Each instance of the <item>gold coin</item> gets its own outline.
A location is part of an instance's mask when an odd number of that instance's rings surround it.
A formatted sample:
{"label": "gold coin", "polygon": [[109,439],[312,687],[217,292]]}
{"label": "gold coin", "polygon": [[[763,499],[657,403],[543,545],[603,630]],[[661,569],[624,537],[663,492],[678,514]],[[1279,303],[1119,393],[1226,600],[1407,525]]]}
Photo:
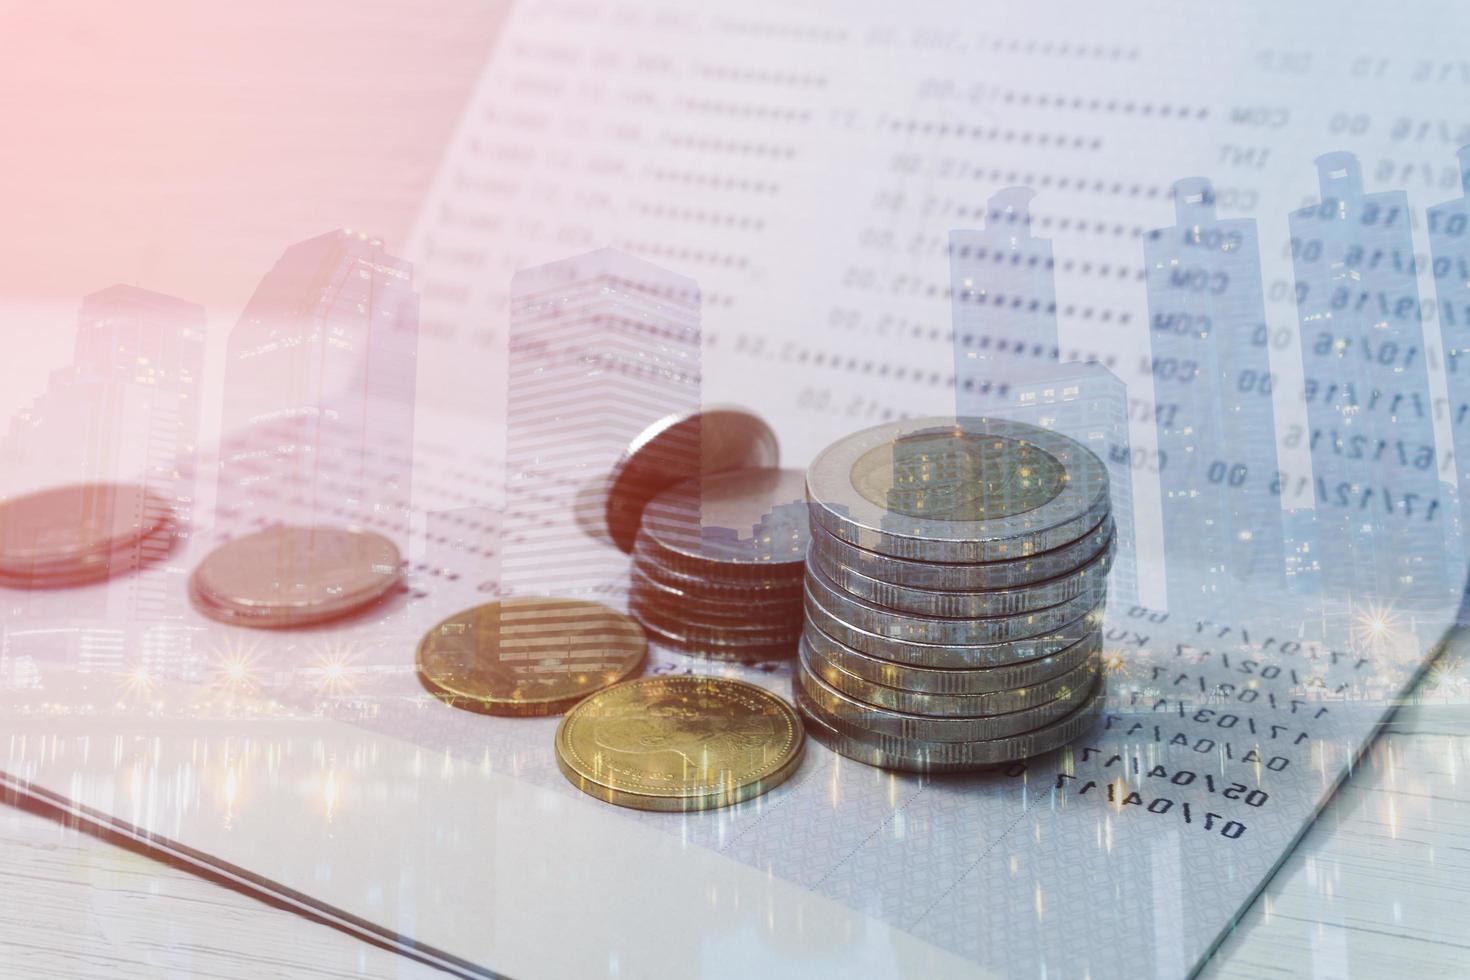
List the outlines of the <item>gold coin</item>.
{"label": "gold coin", "polygon": [[562,713],[593,692],[624,679],[638,669],[648,649],[645,635],[635,621],[595,602],[555,598],[528,597],[507,599],[467,609],[439,623],[422,638],[417,651],[418,670],[423,681],[452,704],[495,714],[525,716]]}
{"label": "gold coin", "polygon": [[561,721],[554,742],[561,771],[582,791],[607,802],[642,810],[693,811],[730,805],[758,796],[785,780],[801,761],[804,738],[802,723],[794,708],[780,697],[754,685],[728,678],[676,675],[643,678],[615,685],[584,700]]}

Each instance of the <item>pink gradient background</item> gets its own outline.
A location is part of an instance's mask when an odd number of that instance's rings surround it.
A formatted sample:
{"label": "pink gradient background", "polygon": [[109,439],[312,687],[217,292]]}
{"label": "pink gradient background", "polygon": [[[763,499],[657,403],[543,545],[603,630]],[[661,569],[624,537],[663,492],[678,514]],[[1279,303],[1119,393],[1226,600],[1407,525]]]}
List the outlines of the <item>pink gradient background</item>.
{"label": "pink gradient background", "polygon": [[115,282],[131,283],[205,305],[214,347],[221,340],[258,280],[287,245],[342,225],[369,231],[400,250],[478,72],[488,56],[509,0],[451,0],[430,5],[403,0],[213,3],[184,0],[66,7],[0,0],[0,126],[0,190],[4,195],[0,258],[0,325],[6,345],[0,363],[0,422],[44,386],[47,373],[68,358],[81,296]]}

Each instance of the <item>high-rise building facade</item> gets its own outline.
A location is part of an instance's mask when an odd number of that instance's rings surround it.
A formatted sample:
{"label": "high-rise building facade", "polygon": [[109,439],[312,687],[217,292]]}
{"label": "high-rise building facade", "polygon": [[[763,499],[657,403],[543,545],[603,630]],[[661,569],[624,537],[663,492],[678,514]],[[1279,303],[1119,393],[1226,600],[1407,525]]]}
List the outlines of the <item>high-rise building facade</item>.
{"label": "high-rise building facade", "polygon": [[228,339],[222,424],[218,507],[221,521],[238,527],[278,522],[364,522],[401,532],[410,499],[417,363],[419,298],[413,287],[411,264],[388,253],[379,239],[341,229],[290,246],[257,287]]}
{"label": "high-rise building facade", "polygon": [[627,568],[622,553],[590,536],[576,518],[578,494],[608,473],[635,437],[661,418],[699,410],[701,375],[700,293],[696,282],[610,248],[519,271],[512,280],[506,455],[506,504],[501,543],[501,588],[507,593],[530,595],[572,595],[619,590]]}
{"label": "high-rise building facade", "polygon": [[988,200],[984,229],[950,231],[949,250],[957,415],[986,415],[992,407],[1010,403],[1010,384],[1039,377],[1059,362],[1059,350],[1052,241],[1032,235],[1029,206],[1034,194],[1029,188],[1015,187],[1001,191]]}
{"label": "high-rise building facade", "polygon": [[1128,427],[1128,401],[1126,384],[1098,362],[1070,362],[1051,366],[1043,377],[1013,382],[1009,388],[1007,405],[990,412],[995,416],[1013,419],[1062,433],[1080,442],[1098,456],[1108,471],[1116,547],[1109,579],[1109,593],[1115,603],[1136,604],[1139,600],[1138,573],[1133,492],[1133,470]]}
{"label": "high-rise building facade", "polygon": [[1149,233],[1144,242],[1149,308],[1149,330],[1159,457],[1168,609],[1199,615],[1231,596],[1242,581],[1272,593],[1285,581],[1285,557],[1281,499],[1269,490],[1278,468],[1272,381],[1256,223],[1249,219],[1221,219],[1216,216],[1213,188],[1204,178],[1187,178],[1173,185],[1176,224]]}
{"label": "high-rise building facade", "polygon": [[1417,594],[1436,594],[1454,522],[1439,478],[1428,385],[1427,363],[1407,194],[1401,191],[1364,193],[1358,160],[1350,153],[1336,152],[1317,158],[1321,202],[1291,213],[1290,226],[1303,359],[1312,475],[1286,474],[1281,489],[1292,503],[1310,501],[1316,510],[1316,546],[1323,588],[1329,597],[1353,603],[1411,603]]}
{"label": "high-rise building facade", "polygon": [[196,484],[195,470],[205,338],[204,308],[174,297],[128,285],[115,285],[86,296],[81,304],[71,364],[52,373],[46,391],[11,420],[0,454],[6,468],[27,483],[139,484],[148,489],[148,506],[168,507],[175,517],[175,533],[141,540],[110,559],[114,582],[106,589],[16,592],[7,597],[4,648],[66,659],[84,672],[109,673],[140,669],[159,675],[189,676],[195,657],[191,650],[192,629],[184,625],[184,575],[177,540],[187,537],[195,516]]}

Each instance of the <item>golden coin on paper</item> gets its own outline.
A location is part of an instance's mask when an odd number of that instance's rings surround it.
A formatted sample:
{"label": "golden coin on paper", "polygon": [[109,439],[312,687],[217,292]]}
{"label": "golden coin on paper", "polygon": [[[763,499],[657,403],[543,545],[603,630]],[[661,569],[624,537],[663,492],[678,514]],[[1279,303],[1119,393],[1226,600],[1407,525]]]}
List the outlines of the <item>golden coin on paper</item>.
{"label": "golden coin on paper", "polygon": [[593,692],[627,678],[639,668],[647,651],[647,639],[636,622],[598,603],[571,599],[527,597],[507,599],[470,608],[446,619],[425,634],[416,651],[419,674],[426,685],[454,705],[493,714],[525,716],[560,714]]}
{"label": "golden coin on paper", "polygon": [[803,725],[794,708],[780,697],[760,687],[728,678],[677,675],[644,678],[615,685],[584,700],[564,717],[556,733],[555,745],[559,767],[571,782],[590,795],[618,805],[644,810],[695,811],[734,804],[764,793],[788,778],[800,763],[804,742]]}

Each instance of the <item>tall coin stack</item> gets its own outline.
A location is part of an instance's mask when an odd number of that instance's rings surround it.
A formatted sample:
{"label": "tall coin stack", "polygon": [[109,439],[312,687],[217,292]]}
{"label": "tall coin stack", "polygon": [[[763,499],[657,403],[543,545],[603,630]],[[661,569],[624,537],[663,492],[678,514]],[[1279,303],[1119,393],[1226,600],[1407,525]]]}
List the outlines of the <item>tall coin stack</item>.
{"label": "tall coin stack", "polygon": [[713,659],[750,660],[794,657],[802,626],[802,580],[809,538],[803,474],[795,469],[739,469],[691,479],[657,495],[646,505],[634,543],[630,609],[653,638],[686,653]]}
{"label": "tall coin stack", "polygon": [[805,578],[805,623],[793,691],[813,734],[843,755],[885,768],[930,772],[967,770],[1044,753],[1073,740],[1090,726],[1103,698],[1100,668],[1102,618],[1114,545],[1107,471],[1093,452],[1067,436],[1014,421],[984,418],[929,418],[883,425],[845,438],[819,454],[806,475],[812,537]]}

